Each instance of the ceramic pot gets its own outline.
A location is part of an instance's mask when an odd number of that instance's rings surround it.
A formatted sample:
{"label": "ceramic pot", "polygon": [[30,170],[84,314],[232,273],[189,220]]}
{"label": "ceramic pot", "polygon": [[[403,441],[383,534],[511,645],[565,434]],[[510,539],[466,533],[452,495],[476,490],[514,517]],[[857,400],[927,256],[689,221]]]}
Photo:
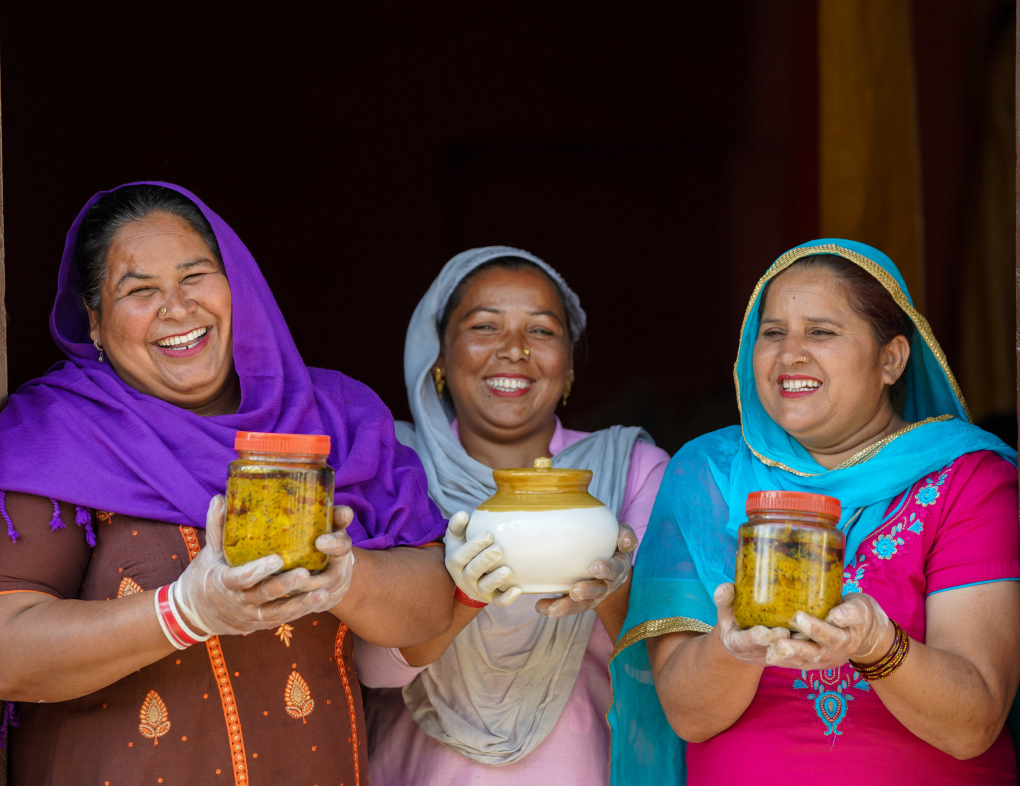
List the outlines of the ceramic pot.
{"label": "ceramic pot", "polygon": [[512,585],[520,588],[523,593],[542,594],[566,593],[575,582],[591,579],[590,566],[595,560],[609,560],[616,551],[619,528],[615,515],[600,501],[588,493],[592,471],[552,467],[551,458],[536,459],[534,469],[495,469],[493,475],[497,488],[496,493],[480,505],[471,516],[466,533],[468,539],[481,532],[489,531],[504,553],[504,563],[513,570]]}

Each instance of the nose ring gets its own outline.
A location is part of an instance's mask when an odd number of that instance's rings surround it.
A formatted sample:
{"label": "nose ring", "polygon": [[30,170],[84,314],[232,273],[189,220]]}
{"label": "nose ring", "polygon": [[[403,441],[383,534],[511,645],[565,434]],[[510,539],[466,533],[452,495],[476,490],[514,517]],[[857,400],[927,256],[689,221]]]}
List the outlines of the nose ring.
{"label": "nose ring", "polygon": [[530,349],[526,348],[523,351],[525,356],[529,356],[530,354]]}
{"label": "nose ring", "polygon": [[161,315],[159,316],[165,316],[167,312],[167,309],[164,305],[160,310],[159,314]]}

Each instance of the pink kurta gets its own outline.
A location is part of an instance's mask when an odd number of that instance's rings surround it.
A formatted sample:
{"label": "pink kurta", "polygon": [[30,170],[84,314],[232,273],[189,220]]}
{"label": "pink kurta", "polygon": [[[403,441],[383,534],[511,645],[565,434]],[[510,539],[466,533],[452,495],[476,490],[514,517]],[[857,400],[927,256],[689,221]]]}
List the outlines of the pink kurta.
{"label": "pink kurta", "polygon": [[[848,663],[838,669],[808,672],[767,666],[752,703],[733,726],[706,742],[687,745],[687,786],[718,786],[749,783],[899,784],[1013,786],[1018,782],[1010,730],[1004,729],[988,752],[962,762],[922,741],[897,721],[872,688]],[[973,585],[1020,578],[1020,530],[1017,519],[1017,475],[1014,466],[989,451],[965,455],[939,471],[926,475],[892,503],[889,512],[895,514],[861,544],[844,576],[844,593],[863,592],[873,596],[915,641],[925,642],[925,600],[935,593]]]}
{"label": "pink kurta", "polygon": [[[462,784],[484,784],[488,786],[589,786],[608,783],[609,728],[605,718],[612,698],[607,664],[614,645],[600,621],[596,620],[576,683],[559,720],[551,734],[525,759],[507,766],[485,766],[464,757],[423,733],[407,712],[399,688],[411,682],[422,669],[408,666],[397,649],[382,649],[356,639],[354,656],[359,677],[366,686],[385,689],[373,692],[365,704],[369,738],[369,770],[372,786],[458,786]],[[669,456],[663,450],[639,441],[633,449],[620,521],[626,521],[642,538]],[[566,429],[558,422],[549,447],[553,455],[588,434]],[[521,597],[516,604],[534,604],[535,598]]]}

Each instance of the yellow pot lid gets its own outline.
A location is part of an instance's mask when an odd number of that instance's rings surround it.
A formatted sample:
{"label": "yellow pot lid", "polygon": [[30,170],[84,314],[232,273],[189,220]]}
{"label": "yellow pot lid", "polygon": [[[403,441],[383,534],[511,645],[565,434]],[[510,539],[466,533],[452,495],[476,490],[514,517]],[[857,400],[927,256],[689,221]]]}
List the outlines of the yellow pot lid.
{"label": "yellow pot lid", "polygon": [[604,507],[603,503],[589,493],[588,488],[593,475],[592,471],[566,468],[553,468],[551,458],[537,458],[534,463],[534,468],[510,468],[493,470],[493,477],[497,487],[496,493],[480,505],[476,510],[498,512],[559,510]]}

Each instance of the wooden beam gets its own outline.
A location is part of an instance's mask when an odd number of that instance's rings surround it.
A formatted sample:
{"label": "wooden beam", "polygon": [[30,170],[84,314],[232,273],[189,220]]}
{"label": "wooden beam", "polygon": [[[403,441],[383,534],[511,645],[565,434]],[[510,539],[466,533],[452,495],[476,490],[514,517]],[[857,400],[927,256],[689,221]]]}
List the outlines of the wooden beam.
{"label": "wooden beam", "polygon": [[[8,391],[7,343],[7,322],[5,304],[5,254],[3,208],[3,165],[2,142],[2,111],[0,111],[0,410],[6,404]],[[1,780],[0,786],[5,786]]]}
{"label": "wooden beam", "polygon": [[[6,345],[7,332],[6,327],[5,292],[5,254],[3,216],[2,140],[2,112],[0,112],[0,410],[6,404],[8,388]],[[0,786],[7,786],[7,749],[0,751]],[[0,700],[0,714],[2,714],[5,704]]]}

